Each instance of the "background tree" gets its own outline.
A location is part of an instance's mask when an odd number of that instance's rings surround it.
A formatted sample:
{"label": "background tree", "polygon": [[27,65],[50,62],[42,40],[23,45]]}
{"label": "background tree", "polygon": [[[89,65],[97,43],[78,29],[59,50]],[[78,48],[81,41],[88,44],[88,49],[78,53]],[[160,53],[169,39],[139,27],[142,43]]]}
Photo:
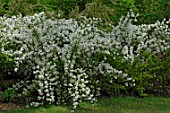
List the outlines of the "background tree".
{"label": "background tree", "polygon": [[109,22],[116,24],[121,16],[125,15],[131,10],[135,13],[139,13],[140,15],[138,19],[138,23],[136,24],[140,24],[147,23],[147,24],[156,22],[157,20],[161,20],[164,18],[169,18],[170,16],[170,12],[168,9],[170,4],[170,0],[1,0],[0,3],[0,15],[2,16],[6,14],[11,15],[16,15],[21,13],[23,15],[33,15],[34,13],[43,12],[41,11],[47,12],[45,13],[50,12],[51,16],[55,16],[59,14],[62,15],[59,17],[64,18],[75,18],[81,15],[83,15],[89,17],[96,17],[101,18],[106,21]]}
{"label": "background tree", "polygon": [[164,17],[164,13],[165,15],[164,10],[165,0],[135,0],[135,6],[136,6],[138,10],[140,15],[139,16],[138,21],[139,19],[138,24],[145,23],[149,24],[150,23],[154,23],[158,20],[162,20]]}

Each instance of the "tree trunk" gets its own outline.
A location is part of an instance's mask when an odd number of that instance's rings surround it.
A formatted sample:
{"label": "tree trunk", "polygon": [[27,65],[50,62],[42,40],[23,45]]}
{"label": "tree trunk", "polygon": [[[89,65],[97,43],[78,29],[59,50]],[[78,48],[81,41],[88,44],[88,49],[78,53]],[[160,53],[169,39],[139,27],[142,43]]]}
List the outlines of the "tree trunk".
{"label": "tree trunk", "polygon": [[164,13],[164,18],[168,19],[168,14],[169,4],[168,6],[169,0],[165,0]]}
{"label": "tree trunk", "polygon": [[85,4],[84,0],[79,0],[78,3],[80,13],[81,12],[85,9]]}
{"label": "tree trunk", "polygon": [[0,93],[2,91],[3,83],[4,82],[3,77],[3,75],[0,71]]}

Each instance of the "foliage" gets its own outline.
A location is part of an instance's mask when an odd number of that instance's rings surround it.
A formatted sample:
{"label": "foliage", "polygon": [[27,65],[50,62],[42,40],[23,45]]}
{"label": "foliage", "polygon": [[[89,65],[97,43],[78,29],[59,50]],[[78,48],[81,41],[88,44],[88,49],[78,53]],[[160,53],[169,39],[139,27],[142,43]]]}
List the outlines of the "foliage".
{"label": "foliage", "polygon": [[132,11],[136,13],[138,12],[138,9],[135,5],[135,4],[134,0],[118,0],[114,2],[111,3],[114,4],[110,7],[114,10],[114,16],[112,17],[112,21],[117,24],[117,23],[122,16],[125,15],[130,11]]}
{"label": "foliage", "polygon": [[[1,53],[0,54],[0,69],[4,71],[5,72],[6,70],[6,72],[10,70],[10,68],[13,68],[15,66],[11,64],[13,64],[13,59],[8,56],[8,55]],[[2,71],[1,70],[1,72],[2,72]]]}
{"label": "foliage", "polygon": [[6,102],[10,102],[12,98],[13,99],[16,95],[16,93],[14,89],[12,88],[7,88],[5,91],[0,94],[0,97]]}
{"label": "foliage", "polygon": [[49,0],[48,5],[49,3],[50,7],[57,11],[61,10],[62,11],[64,12],[64,15],[69,15],[69,13],[70,13],[72,9],[74,9],[77,4],[77,1],[79,0]]}
{"label": "foliage", "polygon": [[86,7],[81,13],[81,15],[88,17],[94,17],[103,19],[105,22],[111,22],[111,20],[110,16],[114,16],[113,10],[108,7],[100,2],[91,2],[93,3],[88,3],[87,2]]}
{"label": "foliage", "polygon": [[139,17],[139,22],[137,23],[141,24],[145,23],[148,24],[155,23],[158,19],[159,21],[161,20],[166,17],[164,17],[165,11],[164,13],[165,0],[155,0],[157,1],[151,0],[135,0],[135,6],[138,8],[140,16]]}
{"label": "foliage", "polygon": [[44,1],[45,0],[42,0],[40,3],[40,0],[2,0],[1,2],[0,0],[1,5],[0,6],[1,9],[0,14],[1,16],[5,15],[9,15],[9,16],[22,14],[23,15],[32,15],[37,12],[41,12],[43,11],[47,12],[47,10],[48,12],[47,7]]}
{"label": "foliage", "polygon": [[12,58],[11,58],[7,55],[1,52],[0,53],[0,84],[1,82],[0,87],[0,92],[2,90],[4,85],[5,85],[5,77],[7,77],[11,76],[11,71],[12,73],[13,68],[15,68],[15,64]]}
{"label": "foliage", "polygon": [[116,26],[118,22],[120,17],[130,11],[130,10],[136,13],[140,13],[137,24],[143,24],[143,23],[147,24],[154,23],[158,20],[169,17],[170,13],[168,10],[170,3],[169,4],[168,0],[166,4],[166,0],[155,0],[157,1],[151,0],[101,0],[1,0],[0,3],[0,15],[2,16],[7,14],[8,15],[16,15],[20,14],[25,15],[33,15],[34,13],[45,12],[48,16],[53,17],[70,18],[76,18],[80,16],[80,15],[84,15],[88,17],[94,17],[101,18],[107,22],[113,22]]}

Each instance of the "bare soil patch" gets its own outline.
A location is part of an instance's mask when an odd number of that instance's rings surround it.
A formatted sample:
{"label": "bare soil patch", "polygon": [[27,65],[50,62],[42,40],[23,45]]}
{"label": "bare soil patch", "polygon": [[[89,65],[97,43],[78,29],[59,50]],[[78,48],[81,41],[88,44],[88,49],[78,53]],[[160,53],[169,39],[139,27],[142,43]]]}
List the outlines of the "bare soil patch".
{"label": "bare soil patch", "polygon": [[3,113],[5,111],[13,110],[21,108],[25,107],[24,106],[24,105],[21,101],[23,100],[17,99],[16,99],[11,102],[7,103],[0,99],[0,113]]}

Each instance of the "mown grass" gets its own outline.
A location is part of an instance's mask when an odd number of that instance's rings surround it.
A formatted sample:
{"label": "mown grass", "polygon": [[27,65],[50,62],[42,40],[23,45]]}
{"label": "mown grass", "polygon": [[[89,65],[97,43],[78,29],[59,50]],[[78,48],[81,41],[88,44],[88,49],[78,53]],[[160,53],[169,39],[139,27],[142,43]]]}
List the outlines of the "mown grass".
{"label": "mown grass", "polygon": [[[170,98],[152,97],[142,98],[129,97],[125,98],[118,98],[100,99],[94,106],[89,103],[81,103],[79,107],[75,113],[170,113]],[[60,106],[45,106],[47,107],[31,108],[23,108],[18,110],[14,110],[3,112],[4,113],[71,113],[71,111],[70,107]]]}

